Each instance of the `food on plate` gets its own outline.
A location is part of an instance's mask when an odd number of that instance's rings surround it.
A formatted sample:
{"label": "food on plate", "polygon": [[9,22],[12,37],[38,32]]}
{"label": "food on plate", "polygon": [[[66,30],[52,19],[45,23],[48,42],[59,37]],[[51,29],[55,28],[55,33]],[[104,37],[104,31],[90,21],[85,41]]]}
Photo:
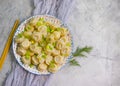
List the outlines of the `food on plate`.
{"label": "food on plate", "polygon": [[23,30],[15,36],[15,43],[17,44],[16,47],[16,52],[20,57],[21,62],[25,65],[29,65],[28,66],[34,68],[41,72],[49,72],[54,73],[58,71],[60,67],[61,67],[65,64],[66,60],[66,58],[68,58],[71,52],[71,40],[70,33],[67,28],[66,28],[62,26],[57,26],[48,21],[43,17],[38,18],[37,16],[37,18],[33,18],[28,21],[24,26]]}

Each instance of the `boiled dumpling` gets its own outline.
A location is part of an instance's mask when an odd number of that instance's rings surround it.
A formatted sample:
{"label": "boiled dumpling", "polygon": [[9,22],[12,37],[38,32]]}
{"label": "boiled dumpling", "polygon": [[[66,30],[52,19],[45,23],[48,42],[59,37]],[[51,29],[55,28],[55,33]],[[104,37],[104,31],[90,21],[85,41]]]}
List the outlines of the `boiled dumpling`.
{"label": "boiled dumpling", "polygon": [[26,52],[27,55],[31,56],[35,55],[34,54],[32,51],[28,50]]}
{"label": "boiled dumpling", "polygon": [[36,44],[32,44],[31,46],[30,44],[30,49],[33,53],[34,52],[37,45]]}
{"label": "boiled dumpling", "polygon": [[53,56],[60,55],[60,50],[58,50],[54,49],[52,52],[52,54]]}
{"label": "boiled dumpling", "polygon": [[61,49],[64,48],[65,44],[64,42],[59,40],[58,42],[57,40],[56,47],[57,49]]}
{"label": "boiled dumpling", "polygon": [[31,43],[28,39],[23,39],[25,40],[21,43],[21,47],[26,48],[24,49],[28,49]]}
{"label": "boiled dumpling", "polygon": [[30,37],[32,34],[32,32],[28,31],[24,31],[24,36],[29,39],[32,37]]}
{"label": "boiled dumpling", "polygon": [[54,35],[54,37],[57,41],[60,37],[60,32],[54,31],[53,33]]}
{"label": "boiled dumpling", "polygon": [[22,43],[20,42],[24,41],[24,37],[22,33],[22,32],[16,36],[15,39],[16,44],[17,43]]}
{"label": "boiled dumpling", "polygon": [[64,62],[64,57],[62,56],[56,56],[55,55],[54,60],[57,64],[63,64]]}
{"label": "boiled dumpling", "polygon": [[46,37],[47,35],[47,26],[43,25],[42,25],[38,27],[38,29],[43,36]]}
{"label": "boiled dumpling", "polygon": [[38,46],[34,44],[32,45],[30,45],[30,50],[34,52],[36,54],[40,54],[41,52],[41,47]]}
{"label": "boiled dumpling", "polygon": [[39,61],[37,57],[35,56],[33,56],[32,59],[32,64],[37,65],[39,64]]}
{"label": "boiled dumpling", "polygon": [[43,32],[47,32],[47,26],[43,25],[40,25],[37,29],[38,31]]}
{"label": "boiled dumpling", "polygon": [[24,37],[20,37],[22,38],[15,38],[15,42],[17,43],[21,43],[24,39]]}
{"label": "boiled dumpling", "polygon": [[55,40],[55,38],[53,34],[49,35],[51,36],[48,36],[50,40],[50,41],[54,42]]}
{"label": "boiled dumpling", "polygon": [[69,41],[67,35],[66,37],[62,37],[61,36],[60,41],[65,43]]}
{"label": "boiled dumpling", "polygon": [[32,37],[36,42],[40,41],[42,38],[42,36],[40,32],[33,32]]}
{"label": "boiled dumpling", "polygon": [[62,49],[61,48],[61,53],[63,56],[68,57],[70,53],[70,49],[67,47]]}
{"label": "boiled dumpling", "polygon": [[39,54],[37,57],[39,61],[39,63],[44,63],[45,59],[43,57],[42,59],[42,54]]}
{"label": "boiled dumpling", "polygon": [[22,58],[21,56],[21,61],[25,64],[30,65],[31,63],[31,57],[27,57],[23,56]]}
{"label": "boiled dumpling", "polygon": [[25,27],[25,31],[29,31],[30,32],[34,31],[34,27],[31,25],[27,24]]}
{"label": "boiled dumpling", "polygon": [[61,30],[61,36],[66,36],[68,33],[67,29],[63,28],[61,28],[60,32]]}
{"label": "boiled dumpling", "polygon": [[58,71],[59,67],[57,64],[53,63],[51,63],[48,68],[48,71],[54,73]]}
{"label": "boiled dumpling", "polygon": [[54,50],[54,46],[53,45],[49,43],[48,45],[47,43],[46,49],[47,53],[52,53]]}
{"label": "boiled dumpling", "polygon": [[48,54],[45,60],[45,61],[48,66],[53,59],[53,57],[49,55]]}
{"label": "boiled dumpling", "polygon": [[25,55],[26,51],[24,48],[20,47],[17,48],[17,53],[20,55]]}
{"label": "boiled dumpling", "polygon": [[38,70],[42,72],[47,71],[47,65],[44,63],[38,65]]}
{"label": "boiled dumpling", "polygon": [[30,24],[34,25],[35,26],[39,20],[39,18],[34,18],[30,20]]}

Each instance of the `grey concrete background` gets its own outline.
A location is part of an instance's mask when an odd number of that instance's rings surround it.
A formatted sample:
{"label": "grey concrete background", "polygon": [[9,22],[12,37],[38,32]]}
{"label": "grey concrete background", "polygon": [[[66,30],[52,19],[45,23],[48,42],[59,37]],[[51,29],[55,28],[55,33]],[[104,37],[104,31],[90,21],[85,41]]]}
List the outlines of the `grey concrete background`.
{"label": "grey concrete background", "polygon": [[[82,58],[78,58],[79,63],[80,61],[81,67],[74,67],[67,65],[61,70],[57,73],[53,75],[52,79],[50,81],[50,86],[120,86],[120,34],[120,0],[76,0],[75,8],[70,17],[68,25],[72,27],[71,29],[73,34],[74,42],[75,47],[80,46],[82,47],[87,45],[92,46],[94,48],[92,52],[87,56],[89,57],[84,59]],[[30,16],[31,16],[32,12],[34,8],[32,0],[0,0],[0,54],[2,51],[5,43],[7,39],[8,35],[15,20],[15,19],[19,18],[22,21]],[[10,51],[5,62],[3,69],[0,73],[0,86],[1,86],[5,79],[6,75],[10,70],[11,68],[11,64],[13,61],[14,57],[11,49]]]}

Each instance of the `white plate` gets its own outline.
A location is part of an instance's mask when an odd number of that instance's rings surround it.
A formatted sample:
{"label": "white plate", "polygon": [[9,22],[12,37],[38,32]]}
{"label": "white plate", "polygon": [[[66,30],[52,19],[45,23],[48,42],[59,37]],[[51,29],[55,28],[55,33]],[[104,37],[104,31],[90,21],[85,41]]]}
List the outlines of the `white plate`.
{"label": "white plate", "polygon": [[[67,26],[63,24],[60,20],[52,16],[48,15],[35,15],[37,16],[33,16],[27,19],[19,25],[19,26],[16,31],[14,35],[13,40],[12,46],[14,55],[17,61],[20,65],[21,66],[26,70],[34,74],[41,75],[41,74],[44,75],[51,74],[51,72],[41,72],[34,68],[30,68],[29,66],[23,64],[20,59],[21,56],[16,53],[16,49],[17,45],[16,47],[17,44],[14,42],[15,36],[24,30],[25,25],[30,19],[38,17],[41,18],[41,17],[50,22],[57,26],[63,26],[69,28]],[[70,56],[66,59],[66,63],[62,66],[63,67],[69,60],[72,56],[73,44],[72,39],[72,35],[71,37],[71,46],[72,44],[71,49],[72,49],[71,52]],[[61,66],[60,68],[58,69],[61,69]]]}

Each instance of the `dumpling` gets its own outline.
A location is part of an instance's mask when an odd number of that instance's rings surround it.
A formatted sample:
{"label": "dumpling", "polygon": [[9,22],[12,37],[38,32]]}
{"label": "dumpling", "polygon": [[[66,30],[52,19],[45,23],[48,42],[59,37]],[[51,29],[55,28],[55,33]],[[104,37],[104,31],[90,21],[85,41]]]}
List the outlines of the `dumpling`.
{"label": "dumpling", "polygon": [[59,41],[56,42],[56,47],[57,49],[61,49],[64,48],[65,44],[64,42],[59,40]]}
{"label": "dumpling", "polygon": [[30,46],[30,50],[33,52],[35,50],[36,46],[38,46],[36,43],[35,44],[31,44]]}
{"label": "dumpling", "polygon": [[57,64],[53,63],[51,63],[48,68],[48,71],[54,73],[58,71],[59,67]]}
{"label": "dumpling", "polygon": [[53,34],[52,34],[48,36],[50,40],[50,41],[54,42],[55,40],[55,38]]}
{"label": "dumpling", "polygon": [[42,59],[42,54],[39,54],[37,57],[39,61],[39,63],[44,63],[45,59],[43,57]]}
{"label": "dumpling", "polygon": [[29,31],[30,32],[34,31],[34,27],[32,25],[28,24],[25,26],[25,31]]}
{"label": "dumpling", "polygon": [[42,34],[39,32],[33,32],[32,37],[36,42],[40,41],[42,38]]}
{"label": "dumpling", "polygon": [[54,49],[52,52],[52,54],[53,56],[60,55],[60,50],[58,50]]}
{"label": "dumpling", "polygon": [[22,38],[15,38],[15,42],[17,43],[21,43],[24,39],[24,37],[20,37]]}
{"label": "dumpling", "polygon": [[68,32],[66,28],[61,28],[60,33],[61,31],[61,36],[65,36],[69,33]]}
{"label": "dumpling", "polygon": [[19,48],[18,46],[17,51],[18,54],[23,56],[24,54],[25,56],[26,50],[24,48],[20,47]]}
{"label": "dumpling", "polygon": [[32,32],[28,31],[24,31],[24,33],[23,33],[26,38],[30,39],[32,34]]}
{"label": "dumpling", "polygon": [[31,43],[28,39],[24,39],[24,41],[20,44],[22,48],[23,47],[24,49],[28,49]]}
{"label": "dumpling", "polygon": [[53,33],[55,41],[56,39],[57,41],[60,37],[60,32],[54,31]]}
{"label": "dumpling", "polygon": [[37,65],[39,64],[39,61],[37,57],[35,56],[33,56],[32,59],[32,64]]}
{"label": "dumpling", "polygon": [[24,37],[23,34],[18,34],[15,38],[15,42],[18,43],[22,43],[20,42],[24,41]]}
{"label": "dumpling", "polygon": [[54,46],[53,45],[49,43],[48,45],[47,43],[46,50],[48,53],[52,53],[54,49]]}
{"label": "dumpling", "polygon": [[38,70],[42,72],[47,71],[47,65],[44,63],[38,65]]}
{"label": "dumpling", "polygon": [[54,26],[56,25],[51,22],[48,22],[48,25],[51,30],[50,32],[54,32],[57,26]]}
{"label": "dumpling", "polygon": [[36,54],[40,54],[41,52],[41,47],[38,46],[34,44],[32,45],[30,45],[30,50],[34,52]]}
{"label": "dumpling", "polygon": [[30,24],[34,25],[35,26],[39,20],[39,18],[34,18],[30,20]]}
{"label": "dumpling", "polygon": [[42,25],[38,27],[38,31],[45,37],[47,36],[47,26],[43,25]]}
{"label": "dumpling", "polygon": [[60,41],[65,43],[69,41],[67,35],[66,37],[62,37],[61,36]]}
{"label": "dumpling", "polygon": [[43,25],[40,25],[37,29],[38,31],[43,32],[47,32],[47,26]]}
{"label": "dumpling", "polygon": [[53,57],[49,55],[48,54],[45,60],[45,62],[48,66],[50,63],[53,59]]}
{"label": "dumpling", "polygon": [[66,61],[63,60],[65,60],[63,56],[55,56],[54,59],[55,63],[60,64],[62,64]]}
{"label": "dumpling", "polygon": [[28,50],[27,50],[25,55],[33,56],[34,54],[32,51]]}
{"label": "dumpling", "polygon": [[66,57],[68,57],[70,53],[70,48],[66,47],[66,48],[61,49],[61,54]]}
{"label": "dumpling", "polygon": [[29,56],[29,58],[24,56],[22,58],[21,56],[21,61],[25,64],[30,65],[31,63],[31,58]]}

